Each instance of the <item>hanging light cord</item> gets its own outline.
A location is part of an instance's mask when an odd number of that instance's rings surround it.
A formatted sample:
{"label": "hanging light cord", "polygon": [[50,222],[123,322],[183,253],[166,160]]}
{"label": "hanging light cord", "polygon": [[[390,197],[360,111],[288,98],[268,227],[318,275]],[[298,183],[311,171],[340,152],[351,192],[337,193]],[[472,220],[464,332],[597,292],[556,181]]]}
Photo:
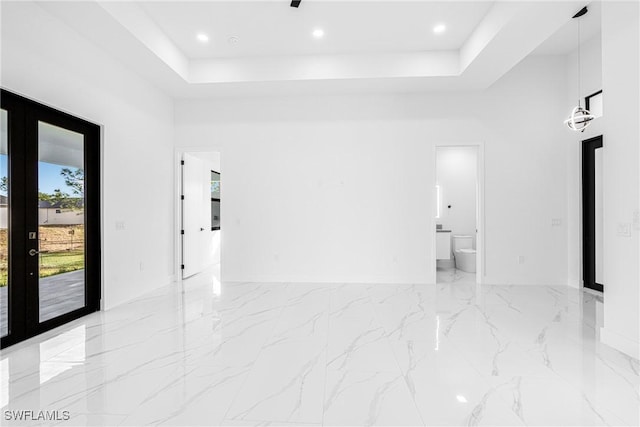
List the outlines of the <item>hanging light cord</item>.
{"label": "hanging light cord", "polygon": [[578,107],[582,106],[581,105],[581,45],[580,18],[578,18],[578,83],[577,81],[578,89]]}

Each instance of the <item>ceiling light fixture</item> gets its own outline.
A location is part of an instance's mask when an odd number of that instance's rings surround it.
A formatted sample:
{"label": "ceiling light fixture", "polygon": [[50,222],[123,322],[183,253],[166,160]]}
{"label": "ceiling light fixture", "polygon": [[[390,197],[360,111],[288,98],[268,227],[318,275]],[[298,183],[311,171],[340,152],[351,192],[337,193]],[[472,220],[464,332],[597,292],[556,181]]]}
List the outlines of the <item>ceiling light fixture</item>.
{"label": "ceiling light fixture", "polygon": [[314,37],[317,39],[319,39],[323,37],[324,35],[324,30],[317,28],[312,33],[313,37]]}
{"label": "ceiling light fixture", "polygon": [[[568,119],[563,122],[572,130],[583,132],[590,124],[594,117],[589,111],[581,107],[581,68],[580,23],[578,19],[578,74],[577,78],[578,96],[578,105],[574,107]],[[588,11],[586,6],[572,17],[575,19],[585,15]]]}
{"label": "ceiling light fixture", "polygon": [[207,34],[203,33],[199,33],[198,35],[197,33],[197,40],[203,43],[205,43],[209,41],[209,37]]}
{"label": "ceiling light fixture", "polygon": [[437,34],[440,34],[446,31],[446,25],[444,24],[438,24],[433,28],[433,32]]}

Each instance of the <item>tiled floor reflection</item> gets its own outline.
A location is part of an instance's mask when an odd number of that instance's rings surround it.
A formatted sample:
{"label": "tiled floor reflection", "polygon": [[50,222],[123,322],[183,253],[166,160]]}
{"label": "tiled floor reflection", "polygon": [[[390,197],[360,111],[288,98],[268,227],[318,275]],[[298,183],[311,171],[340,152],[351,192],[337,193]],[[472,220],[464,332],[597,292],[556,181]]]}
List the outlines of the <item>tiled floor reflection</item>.
{"label": "tiled floor reflection", "polygon": [[6,410],[46,410],[69,411],[70,421],[24,422],[29,425],[504,425],[638,425],[640,379],[638,362],[600,344],[597,337],[602,301],[598,297],[569,288],[533,286],[479,286],[454,280],[456,275],[442,276],[440,285],[362,285],[219,283],[209,272],[109,311],[94,314],[1,353],[3,418]]}

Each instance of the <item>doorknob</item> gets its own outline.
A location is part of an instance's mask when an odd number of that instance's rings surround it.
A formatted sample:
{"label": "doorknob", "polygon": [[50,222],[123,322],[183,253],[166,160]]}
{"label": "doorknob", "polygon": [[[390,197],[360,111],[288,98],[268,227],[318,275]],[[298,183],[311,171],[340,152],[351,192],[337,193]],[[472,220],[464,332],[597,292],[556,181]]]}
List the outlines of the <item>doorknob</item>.
{"label": "doorknob", "polygon": [[39,251],[35,249],[30,249],[28,253],[30,256],[34,256],[39,253]]}

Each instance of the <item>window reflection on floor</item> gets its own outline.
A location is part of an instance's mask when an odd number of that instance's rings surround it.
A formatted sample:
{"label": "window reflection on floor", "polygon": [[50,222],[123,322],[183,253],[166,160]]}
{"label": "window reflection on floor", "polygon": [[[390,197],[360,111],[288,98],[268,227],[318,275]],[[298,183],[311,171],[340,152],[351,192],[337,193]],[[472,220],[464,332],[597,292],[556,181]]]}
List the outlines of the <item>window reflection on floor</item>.
{"label": "window reflection on floor", "polygon": [[66,371],[84,363],[86,358],[86,326],[82,325],[45,341],[40,344],[40,384],[43,384]]}

